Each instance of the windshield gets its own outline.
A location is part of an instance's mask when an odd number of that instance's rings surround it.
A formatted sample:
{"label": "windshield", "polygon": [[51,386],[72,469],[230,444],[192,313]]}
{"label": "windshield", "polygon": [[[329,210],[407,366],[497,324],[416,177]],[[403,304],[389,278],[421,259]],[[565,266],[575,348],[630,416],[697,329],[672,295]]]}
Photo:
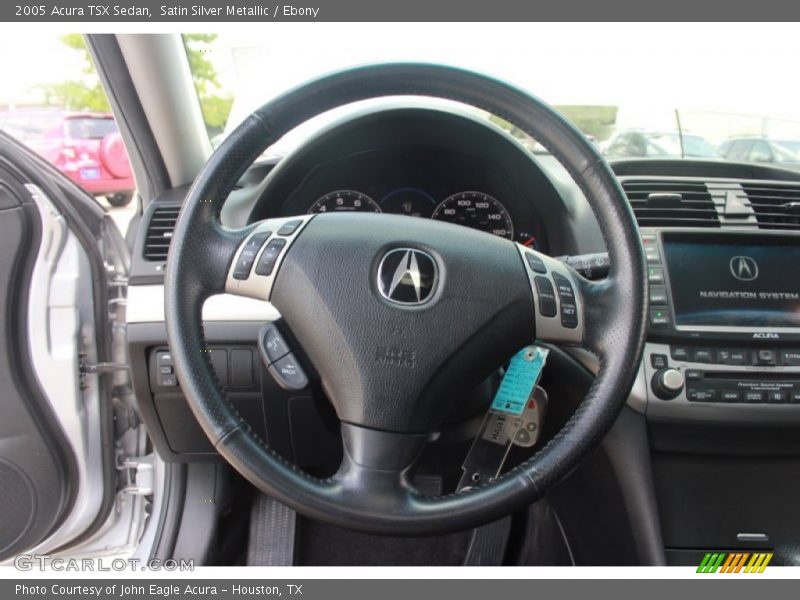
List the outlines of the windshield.
{"label": "windshield", "polygon": [[[238,30],[229,34],[183,36],[213,144],[217,145],[248,113],[278,94],[322,73],[364,63],[395,61],[435,62],[478,70],[516,84],[556,106],[610,157],[679,157],[723,160],[719,146],[745,136],[780,141],[781,148],[795,158],[800,138],[800,106],[796,84],[775,57],[795,50],[792,35],[776,35],[781,26],[737,25],[709,28],[701,24],[681,24],[679,38],[672,24],[566,24],[448,24],[447,33],[437,24],[407,24],[407,35],[397,36],[397,27],[378,24],[317,24],[312,28],[286,24],[265,34],[261,31]],[[544,150],[496,116],[491,120],[525,142],[534,152]],[[769,156],[758,154],[752,158],[763,161],[788,162],[775,151]]]}

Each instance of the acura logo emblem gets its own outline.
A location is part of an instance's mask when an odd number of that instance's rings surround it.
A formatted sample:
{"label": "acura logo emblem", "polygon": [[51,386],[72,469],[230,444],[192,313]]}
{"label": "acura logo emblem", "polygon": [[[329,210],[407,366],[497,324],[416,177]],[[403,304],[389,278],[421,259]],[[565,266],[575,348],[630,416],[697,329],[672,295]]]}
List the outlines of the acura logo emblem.
{"label": "acura logo emblem", "polygon": [[428,254],[419,250],[407,248],[400,248],[389,251],[381,260],[378,271],[378,289],[383,297],[393,302],[406,305],[416,305],[425,303],[434,293],[438,278],[437,266],[433,258]]}
{"label": "acura logo emblem", "polygon": [[757,279],[759,272],[758,265],[754,259],[748,256],[735,256],[730,261],[729,266],[731,274],[737,279],[744,281],[751,281]]}

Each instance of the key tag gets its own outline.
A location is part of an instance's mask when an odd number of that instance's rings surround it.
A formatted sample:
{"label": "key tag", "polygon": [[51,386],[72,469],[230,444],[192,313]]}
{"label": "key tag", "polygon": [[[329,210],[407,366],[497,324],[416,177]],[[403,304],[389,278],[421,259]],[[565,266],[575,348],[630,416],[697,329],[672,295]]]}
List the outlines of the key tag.
{"label": "key tag", "polygon": [[[511,360],[478,433],[462,465],[464,473],[458,486],[460,490],[490,481],[499,475],[513,443],[525,447],[533,446],[538,438],[538,432],[547,402],[547,396],[543,389],[537,387],[549,350],[532,344],[520,350]],[[522,434],[524,429],[529,435]]]}

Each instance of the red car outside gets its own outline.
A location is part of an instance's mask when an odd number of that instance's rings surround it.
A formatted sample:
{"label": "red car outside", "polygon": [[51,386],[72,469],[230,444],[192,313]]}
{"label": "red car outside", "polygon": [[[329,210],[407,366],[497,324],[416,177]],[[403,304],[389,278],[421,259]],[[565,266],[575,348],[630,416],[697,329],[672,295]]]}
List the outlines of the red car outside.
{"label": "red car outside", "polygon": [[0,128],[22,141],[50,162],[86,191],[95,196],[105,196],[111,206],[124,206],[130,202],[135,186],[128,156],[113,115],[105,113],[79,112],[61,112],[26,110],[0,113]]}

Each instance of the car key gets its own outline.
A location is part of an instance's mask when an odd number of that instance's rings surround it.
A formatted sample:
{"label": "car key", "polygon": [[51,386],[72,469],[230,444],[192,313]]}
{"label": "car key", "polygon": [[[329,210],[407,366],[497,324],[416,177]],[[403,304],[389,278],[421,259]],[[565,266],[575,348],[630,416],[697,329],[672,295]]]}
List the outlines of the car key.
{"label": "car key", "polygon": [[[528,346],[517,353],[511,360],[491,405],[483,421],[479,431],[462,465],[463,474],[458,486],[458,491],[494,479],[500,473],[511,447],[519,435],[527,444],[533,438],[533,444],[538,437],[530,434],[540,427],[539,406],[546,406],[546,394],[542,391],[537,399],[537,385],[549,351],[537,346]],[[527,430],[528,435],[518,433],[521,429],[533,423],[533,430]]]}

